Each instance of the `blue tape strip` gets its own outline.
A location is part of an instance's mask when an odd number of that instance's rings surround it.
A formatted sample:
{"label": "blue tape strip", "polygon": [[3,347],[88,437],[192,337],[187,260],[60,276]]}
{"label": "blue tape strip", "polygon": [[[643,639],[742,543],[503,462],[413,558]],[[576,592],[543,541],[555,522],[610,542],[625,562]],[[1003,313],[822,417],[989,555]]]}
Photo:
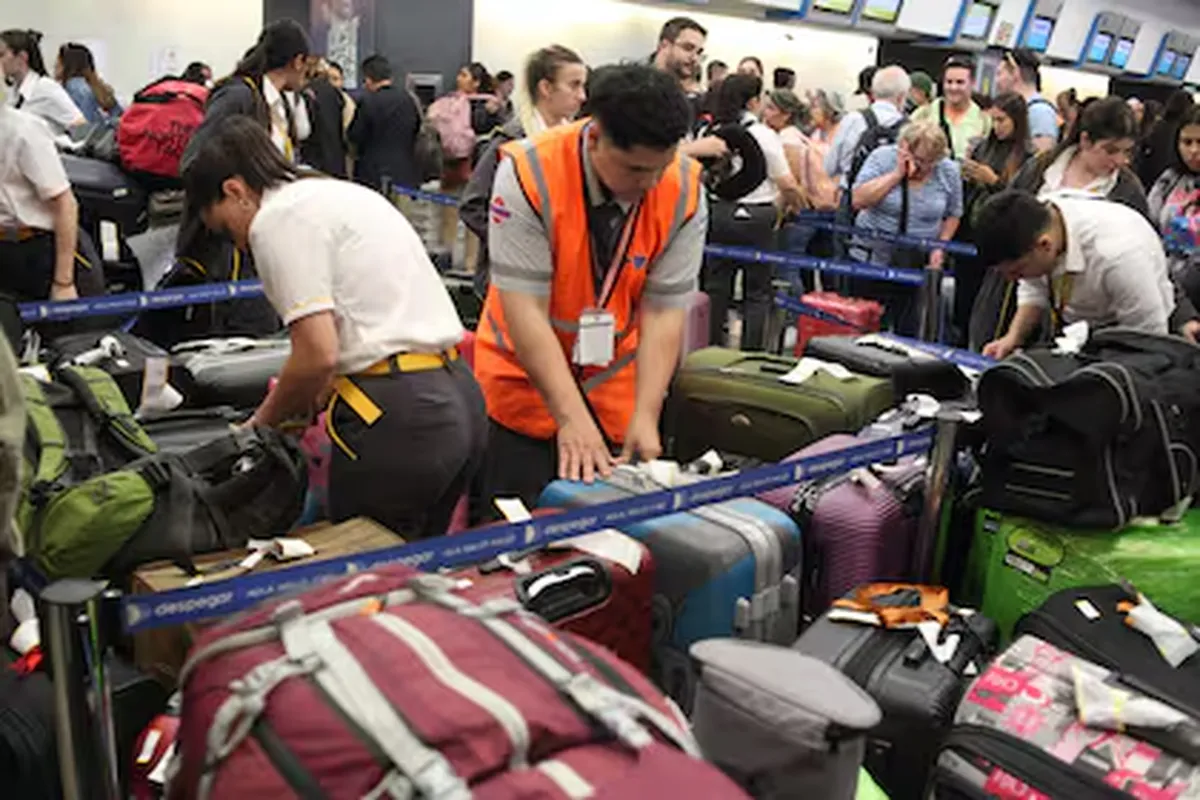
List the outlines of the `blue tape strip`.
{"label": "blue tape strip", "polygon": [[394,563],[405,563],[426,571],[484,562],[502,554],[608,528],[619,528],[654,518],[739,497],[751,496],[806,480],[836,474],[903,455],[927,451],[932,444],[932,429],[926,428],[913,433],[882,439],[786,464],[764,467],[671,490],[642,495],[515,524],[447,537],[439,537],[392,548],[308,564],[149,595],[127,596],[122,600],[125,628],[129,633],[220,617],[242,611],[266,598],[303,589],[320,582]]}
{"label": "blue tape strip", "polygon": [[785,269],[812,271],[885,281],[921,287],[924,282],[924,270],[884,266],[859,262],[841,261],[788,253],[760,251],[752,248],[721,245],[707,245],[706,254],[752,263],[769,263]]}
{"label": "blue tape strip", "polygon": [[21,317],[24,322],[55,321],[88,317],[137,313],[159,309],[182,307],[196,304],[262,296],[262,282],[255,279],[235,282],[216,283],[147,292],[137,292],[100,296],[70,301],[53,301],[24,303],[19,306]]}
{"label": "blue tape strip", "polygon": [[927,251],[942,250],[947,253],[966,256],[977,256],[978,252],[975,246],[967,243],[941,240],[927,237],[920,237],[855,226],[824,218],[810,218],[803,216],[792,225],[799,227],[822,229],[841,234],[852,235],[862,240],[886,242],[903,246],[913,247]]}

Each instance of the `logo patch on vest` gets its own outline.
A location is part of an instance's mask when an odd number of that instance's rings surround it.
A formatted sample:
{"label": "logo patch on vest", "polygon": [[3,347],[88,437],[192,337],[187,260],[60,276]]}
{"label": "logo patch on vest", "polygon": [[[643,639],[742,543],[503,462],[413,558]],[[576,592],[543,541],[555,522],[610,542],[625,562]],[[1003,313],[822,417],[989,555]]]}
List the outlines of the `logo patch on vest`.
{"label": "logo patch on vest", "polygon": [[502,197],[496,197],[492,202],[490,207],[492,222],[498,225],[502,223],[511,217],[512,211],[506,207],[505,203]]}
{"label": "logo patch on vest", "polygon": [[633,268],[639,270],[643,269],[646,265],[648,258],[642,255],[635,255],[630,256],[629,261]]}

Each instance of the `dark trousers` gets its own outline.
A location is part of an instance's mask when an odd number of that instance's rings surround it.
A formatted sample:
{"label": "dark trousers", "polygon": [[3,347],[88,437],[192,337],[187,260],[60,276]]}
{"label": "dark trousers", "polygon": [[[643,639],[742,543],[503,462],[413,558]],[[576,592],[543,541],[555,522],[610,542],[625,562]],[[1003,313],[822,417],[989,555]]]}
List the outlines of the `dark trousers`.
{"label": "dark trousers", "polygon": [[[38,232],[31,238],[21,241],[0,241],[0,291],[23,303],[48,300],[53,281],[56,257],[55,238],[53,232]],[[80,240],[77,246],[75,282],[79,296],[94,296],[103,294],[105,289],[103,265],[93,243],[84,231],[80,231]]]}
{"label": "dark trousers", "polygon": [[556,439],[535,439],[508,429],[493,420],[489,420],[489,437],[486,457],[474,492],[471,513],[472,524],[493,522],[502,518],[492,501],[497,498],[520,498],[529,509],[535,508],[543,489],[558,475],[558,455]]}
{"label": "dark trousers", "polygon": [[[768,264],[746,263],[719,257],[707,257],[702,272],[702,288],[710,297],[710,341],[715,345],[726,344],[725,328],[729,309],[733,300],[736,277],[739,270],[743,272],[743,325],[740,348],[744,351],[757,351],[765,349],[767,322],[772,310],[772,266]],[[771,249],[775,241],[775,226],[777,215],[774,205],[752,205],[715,201],[710,208],[709,242],[716,244],[749,247],[763,250]]]}
{"label": "dark trousers", "polygon": [[365,515],[409,540],[421,539],[445,534],[457,502],[463,496],[482,463],[487,442],[487,417],[482,393],[464,361],[456,360],[439,369],[351,379],[383,413],[369,426],[343,398],[336,398],[330,412],[333,445],[329,489],[330,515],[334,523]]}

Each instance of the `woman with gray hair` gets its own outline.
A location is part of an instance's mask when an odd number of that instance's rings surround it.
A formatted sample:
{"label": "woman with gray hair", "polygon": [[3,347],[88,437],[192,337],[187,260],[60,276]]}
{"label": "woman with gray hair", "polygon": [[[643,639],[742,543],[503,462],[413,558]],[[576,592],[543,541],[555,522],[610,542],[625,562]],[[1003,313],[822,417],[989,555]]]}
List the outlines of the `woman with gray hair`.
{"label": "woman with gray hair", "polygon": [[822,168],[823,153],[818,152],[811,140],[802,130],[807,124],[810,114],[808,106],[790,89],[777,89],[767,93],[762,106],[761,116],[764,123],[779,134],[792,173],[801,187],[807,206],[818,209],[833,209],[836,205],[836,186]]}
{"label": "woman with gray hair", "polygon": [[[860,227],[946,241],[951,240],[957,231],[963,211],[963,188],[960,166],[949,157],[949,145],[945,134],[936,121],[910,123],[902,130],[897,144],[878,148],[868,157],[853,186],[852,203],[857,214],[855,224]],[[914,335],[917,326],[914,290],[907,285],[856,279],[853,291],[858,296],[876,298],[884,304],[893,327],[900,334]],[[927,253],[884,243],[856,239],[851,249],[851,258],[883,265],[941,270],[946,256],[941,249]]]}
{"label": "woman with gray hair", "polygon": [[809,93],[810,115],[811,126],[808,133],[811,141],[823,159],[834,139],[845,112],[845,102],[840,92],[817,90]]}

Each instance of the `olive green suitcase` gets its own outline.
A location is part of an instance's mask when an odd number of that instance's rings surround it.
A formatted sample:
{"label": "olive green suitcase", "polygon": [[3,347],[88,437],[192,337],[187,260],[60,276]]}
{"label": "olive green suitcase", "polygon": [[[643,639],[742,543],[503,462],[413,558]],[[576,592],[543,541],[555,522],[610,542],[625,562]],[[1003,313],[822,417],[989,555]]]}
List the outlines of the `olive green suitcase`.
{"label": "olive green suitcase", "polygon": [[1127,580],[1165,612],[1180,619],[1200,624],[1200,580],[1197,576],[1197,566],[1200,562],[1200,510],[1188,512],[1180,523],[1159,524],[1149,521],[1134,524],[1120,531],[1080,531],[983,510],[980,515],[966,582],[980,584],[981,612],[996,621],[1006,641],[1019,618],[1043,604],[1049,596],[1064,589],[1109,584]]}
{"label": "olive green suitcase", "polygon": [[820,370],[799,385],[780,380],[797,365],[798,359],[762,353],[747,353],[713,346],[688,355],[674,382],[666,413],[667,437],[673,441],[675,459],[686,462],[695,459],[710,449],[764,461],[777,461],[832,433],[857,433],[893,405],[893,391],[889,380],[859,375],[844,381]]}

